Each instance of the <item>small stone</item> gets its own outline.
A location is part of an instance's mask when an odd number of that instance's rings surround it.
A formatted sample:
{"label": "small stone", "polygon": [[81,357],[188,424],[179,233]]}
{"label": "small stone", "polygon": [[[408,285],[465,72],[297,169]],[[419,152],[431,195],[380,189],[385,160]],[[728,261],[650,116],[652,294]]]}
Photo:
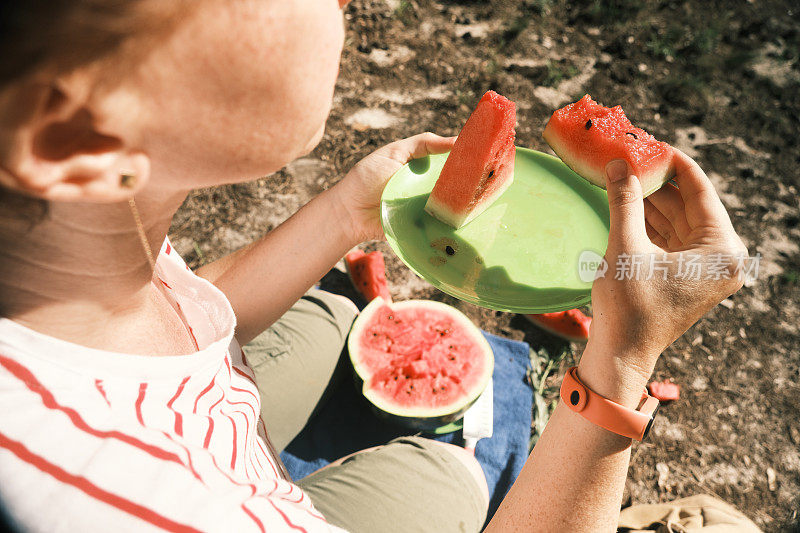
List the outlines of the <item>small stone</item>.
{"label": "small stone", "polygon": [[720,302],[720,306],[721,305],[729,309],[733,309],[734,307],[734,302],[728,298]]}
{"label": "small stone", "polygon": [[773,492],[776,490],[777,486],[776,474],[773,468],[768,467],[766,471],[767,479],[768,489]]}
{"label": "small stone", "polygon": [[751,458],[750,460],[749,456],[744,456],[743,459],[745,466],[749,467],[751,463]]}
{"label": "small stone", "polygon": [[744,328],[742,327],[739,328],[739,333],[740,337],[745,338],[747,338],[746,332]]}
{"label": "small stone", "polygon": [[661,462],[656,464],[656,470],[658,473],[658,477],[657,482],[659,489],[664,490],[666,489],[666,483],[669,476],[669,468],[667,464]]}
{"label": "small stone", "polygon": [[790,426],[789,429],[790,438],[795,445],[800,445],[800,430],[795,426]]}
{"label": "small stone", "polygon": [[703,339],[702,335],[699,335],[693,339],[691,343],[692,346],[697,346],[703,343]]}
{"label": "small stone", "polygon": [[633,44],[635,41],[634,35],[633,37],[632,35],[627,37],[626,42],[629,44]]}
{"label": "small stone", "polygon": [[639,63],[637,69],[638,67],[638,71],[642,73],[646,72],[648,68],[646,64],[642,63]]}

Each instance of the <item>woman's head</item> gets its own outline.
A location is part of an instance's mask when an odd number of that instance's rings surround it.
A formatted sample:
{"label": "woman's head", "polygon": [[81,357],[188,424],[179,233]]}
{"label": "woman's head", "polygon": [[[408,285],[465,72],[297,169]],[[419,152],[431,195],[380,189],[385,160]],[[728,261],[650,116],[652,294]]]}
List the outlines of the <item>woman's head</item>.
{"label": "woman's head", "polygon": [[120,183],[120,173],[136,174],[139,189],[170,192],[255,178],[273,172],[315,146],[321,136],[331,101],[344,37],[338,0],[197,0],[165,3],[159,0],[66,0],[55,2],[42,0],[8,8],[2,19],[15,25],[15,33],[0,40],[2,55],[8,58],[0,72],[0,185],[52,201],[76,200],[115,201],[131,195]]}

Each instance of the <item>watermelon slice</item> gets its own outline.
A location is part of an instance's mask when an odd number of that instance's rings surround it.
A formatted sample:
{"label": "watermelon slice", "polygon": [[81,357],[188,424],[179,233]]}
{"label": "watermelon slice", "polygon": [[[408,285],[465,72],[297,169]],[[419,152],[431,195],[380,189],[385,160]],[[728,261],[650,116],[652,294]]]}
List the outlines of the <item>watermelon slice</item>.
{"label": "watermelon slice", "polygon": [[378,296],[388,302],[392,300],[385,274],[385,264],[383,254],[379,251],[374,251],[367,254],[358,248],[345,255],[345,260],[349,276],[354,286],[368,303]]}
{"label": "watermelon slice", "polygon": [[669,144],[657,140],[647,132],[632,125],[619,105],[610,109],[595,102],[588,94],[576,102],[568,105],[554,112],[543,133],[544,138],[559,158],[578,174],[595,185],[605,189],[605,165],[616,158],[626,160],[633,172],[641,181],[644,197],[656,191],[675,174],[673,162],[673,150]]}
{"label": "watermelon slice", "polygon": [[680,389],[679,385],[674,383],[669,379],[662,382],[652,382],[648,384],[649,393],[660,401],[675,401],[679,399],[680,395]]}
{"label": "watermelon slice", "polygon": [[573,309],[568,311],[540,314],[533,314],[523,315],[527,318],[535,325],[548,332],[566,340],[574,342],[587,342],[592,318],[587,316],[577,309]]}
{"label": "watermelon slice", "polygon": [[493,372],[494,358],[491,348],[479,329],[463,313],[441,302],[413,300],[390,304],[377,297],[363,310],[351,329],[348,341],[348,349],[355,372],[363,381],[363,393],[381,415],[403,425],[417,429],[434,429],[459,419],[467,409],[481,394],[489,382]]}
{"label": "watermelon slice", "polygon": [[425,206],[427,212],[443,222],[456,228],[460,228],[475,218],[487,208],[509,187],[513,180],[515,149],[514,145],[516,114],[514,103],[493,91],[488,91],[482,98],[462,129],[444,165]]}

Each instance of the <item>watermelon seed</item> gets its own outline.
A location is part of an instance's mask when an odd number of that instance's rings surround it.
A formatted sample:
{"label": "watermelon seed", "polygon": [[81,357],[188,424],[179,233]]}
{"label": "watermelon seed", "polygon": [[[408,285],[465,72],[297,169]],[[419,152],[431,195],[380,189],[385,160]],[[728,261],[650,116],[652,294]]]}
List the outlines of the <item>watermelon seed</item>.
{"label": "watermelon seed", "polygon": [[450,246],[446,246],[445,251],[447,254],[448,255],[452,256],[455,254],[455,250]]}
{"label": "watermelon seed", "polygon": [[633,136],[634,139],[638,139],[638,137],[635,133],[631,132],[626,132],[626,135],[630,135]]}
{"label": "watermelon seed", "polygon": [[590,120],[588,120],[585,125],[585,129],[588,130],[592,127],[592,121]]}
{"label": "watermelon seed", "polygon": [[492,178],[494,174],[494,170],[491,170],[487,176],[487,180],[488,179]]}

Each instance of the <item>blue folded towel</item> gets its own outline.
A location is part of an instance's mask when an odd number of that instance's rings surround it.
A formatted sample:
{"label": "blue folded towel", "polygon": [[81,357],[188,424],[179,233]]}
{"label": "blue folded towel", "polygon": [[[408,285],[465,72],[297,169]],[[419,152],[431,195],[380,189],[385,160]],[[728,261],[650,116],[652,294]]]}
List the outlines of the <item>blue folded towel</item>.
{"label": "blue folded towel", "polygon": [[[492,516],[519,473],[528,455],[532,407],[532,390],[525,377],[529,366],[529,346],[525,343],[502,338],[483,332],[494,352],[495,366],[493,375],[494,413],[493,437],[479,440],[476,449],[476,457],[484,470],[491,496],[488,519]],[[354,385],[352,376],[340,383],[314,417],[280,455],[293,479],[298,480],[341,457],[363,449],[385,443],[394,438],[416,432],[393,425],[377,417]],[[460,430],[454,433],[430,437],[441,441],[464,445]]]}

